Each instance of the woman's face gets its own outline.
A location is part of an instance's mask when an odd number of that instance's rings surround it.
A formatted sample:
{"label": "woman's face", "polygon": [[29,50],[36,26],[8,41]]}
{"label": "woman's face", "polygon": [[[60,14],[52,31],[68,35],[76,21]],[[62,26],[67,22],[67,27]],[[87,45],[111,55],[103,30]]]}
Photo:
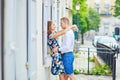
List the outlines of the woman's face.
{"label": "woman's face", "polygon": [[54,23],[52,23],[51,26],[51,30],[54,31],[56,27]]}

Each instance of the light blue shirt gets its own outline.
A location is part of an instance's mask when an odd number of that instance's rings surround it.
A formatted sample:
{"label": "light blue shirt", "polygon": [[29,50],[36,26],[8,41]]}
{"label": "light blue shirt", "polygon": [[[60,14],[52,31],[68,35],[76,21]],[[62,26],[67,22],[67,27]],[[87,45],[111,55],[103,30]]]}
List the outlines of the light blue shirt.
{"label": "light blue shirt", "polygon": [[63,41],[61,47],[59,49],[62,53],[71,52],[72,51],[73,53],[74,45],[74,35],[73,30],[68,30],[70,31],[67,31],[64,35],[62,39]]}

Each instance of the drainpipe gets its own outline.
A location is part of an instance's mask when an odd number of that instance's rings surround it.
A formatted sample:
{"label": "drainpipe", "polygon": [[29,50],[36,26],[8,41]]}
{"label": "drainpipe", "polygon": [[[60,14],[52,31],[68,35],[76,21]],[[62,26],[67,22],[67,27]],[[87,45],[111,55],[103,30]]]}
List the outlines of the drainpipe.
{"label": "drainpipe", "polygon": [[2,67],[1,65],[2,70],[1,68],[2,76],[1,75],[2,79],[3,80],[4,80],[4,0],[1,0],[1,63]]}
{"label": "drainpipe", "polygon": [[28,14],[29,10],[29,4],[28,0],[26,0],[26,12],[27,10],[26,15],[26,25],[27,23],[26,27],[27,25],[26,29],[27,27],[26,32],[27,36],[26,34],[27,38],[26,42],[27,44],[26,43],[27,47],[27,52],[26,57],[27,55],[26,63],[27,75],[28,80],[30,80],[28,67],[28,45],[29,47],[28,43],[29,44],[28,40],[29,36],[28,38],[29,34],[28,32],[29,28],[29,21],[28,23],[29,17],[29,12]]}

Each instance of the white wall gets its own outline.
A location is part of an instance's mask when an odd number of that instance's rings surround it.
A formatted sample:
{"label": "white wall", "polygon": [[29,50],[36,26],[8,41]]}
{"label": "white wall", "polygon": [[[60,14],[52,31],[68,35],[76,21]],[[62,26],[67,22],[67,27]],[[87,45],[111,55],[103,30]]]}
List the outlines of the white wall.
{"label": "white wall", "polygon": [[28,66],[28,79],[33,80],[37,80],[37,44],[38,46],[37,41],[37,31],[38,33],[37,28],[37,23],[36,25],[37,21],[37,18],[36,20],[37,16],[37,8],[36,10],[37,5],[36,7],[37,2],[34,0],[28,0],[28,55],[27,53],[28,60],[27,58]]}
{"label": "white wall", "polygon": [[13,61],[15,61],[15,54],[14,50],[15,38],[14,33],[15,35],[14,30],[15,32],[14,28],[15,30],[15,24],[13,24],[14,22],[14,17],[15,19],[14,13],[15,7],[14,0],[5,0],[5,27],[4,25],[5,29],[5,32],[4,30],[5,34],[5,55],[4,53],[5,59],[5,69],[4,67],[5,71],[5,80],[14,80],[16,75],[15,72],[16,74],[16,65],[14,64],[17,64]]}
{"label": "white wall", "polygon": [[38,32],[37,39],[37,45],[38,43],[37,48],[37,56],[38,54],[37,61],[37,65],[38,63],[37,67],[37,71],[38,75],[37,76],[37,80],[47,80],[46,76],[47,78],[45,69],[43,65],[43,55],[42,51],[43,53],[42,48],[42,39],[43,41],[42,36],[42,0],[37,0],[37,28]]}
{"label": "white wall", "polygon": [[15,35],[15,39],[16,37],[15,41],[16,45],[15,44],[16,52],[15,54],[16,58],[16,79],[19,80],[26,80],[27,78],[27,70],[25,64],[26,66],[27,60],[27,29],[26,31],[27,27],[27,16],[26,18],[27,14],[26,16],[27,12],[26,14],[27,11],[26,0],[15,0],[16,2],[16,11],[13,13],[17,13],[13,16],[16,16],[15,20],[13,24],[15,24],[16,22],[15,28],[15,32],[16,30]]}
{"label": "white wall", "polygon": [[2,67],[1,62],[1,0],[0,1],[0,80],[1,80],[1,65]]}
{"label": "white wall", "polygon": [[[50,80],[50,69],[48,67],[47,68],[45,64],[43,64],[43,57],[44,59],[43,54],[43,49],[41,48],[43,48],[42,44],[44,44],[41,42],[44,42],[42,41],[46,39],[42,39],[42,32],[43,34],[42,27],[43,27],[42,22],[43,21],[42,18],[42,1],[41,0],[37,0],[37,28],[38,32],[37,39],[37,45],[38,43],[37,48],[37,53],[38,57],[37,60],[38,66],[37,64],[37,69],[38,73],[37,71],[38,75],[37,80]],[[45,17],[47,17],[46,15]],[[47,43],[46,44],[47,46]]]}
{"label": "white wall", "polygon": [[27,80],[27,72],[25,64],[26,64],[26,41],[27,43],[26,38],[26,1],[24,0],[5,0],[5,32],[4,30],[5,34],[5,55],[4,53],[5,59],[5,80]]}

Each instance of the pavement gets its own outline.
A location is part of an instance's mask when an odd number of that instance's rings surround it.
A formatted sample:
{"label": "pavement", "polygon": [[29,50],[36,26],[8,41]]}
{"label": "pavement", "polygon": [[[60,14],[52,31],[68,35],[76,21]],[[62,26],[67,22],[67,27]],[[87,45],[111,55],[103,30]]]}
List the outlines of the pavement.
{"label": "pavement", "polygon": [[[87,60],[88,54],[87,56],[88,52],[87,53],[88,47],[91,47],[93,52],[94,53],[90,54],[90,57],[94,56],[92,55],[96,55],[96,53],[95,49],[96,51],[95,47],[92,46],[92,42],[90,41],[85,41],[85,44],[84,45],[80,45],[81,48],[79,49],[85,51],[80,53],[82,54],[78,57],[80,58],[75,59],[74,64],[74,68],[77,69],[83,69],[86,74],[88,69],[88,64]],[[92,75],[78,74],[80,75],[75,75],[76,79],[77,80],[113,80],[112,76],[104,76]],[[120,68],[119,70],[120,66],[120,54],[119,54],[117,59],[116,60],[116,80],[120,80]],[[49,80],[59,80],[58,76],[55,76],[51,75],[51,79]],[[93,63],[90,63],[89,67],[91,68],[95,65]]]}

